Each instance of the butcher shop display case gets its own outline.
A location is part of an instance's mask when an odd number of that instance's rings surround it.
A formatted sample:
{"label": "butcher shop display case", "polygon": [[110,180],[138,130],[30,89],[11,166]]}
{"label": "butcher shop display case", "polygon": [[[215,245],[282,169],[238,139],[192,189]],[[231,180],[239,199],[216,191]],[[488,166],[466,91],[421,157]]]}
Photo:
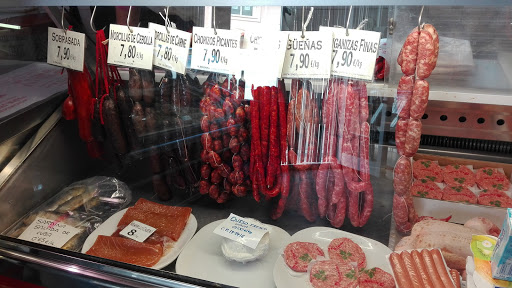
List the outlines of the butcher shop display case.
{"label": "butcher shop display case", "polygon": [[[444,283],[449,287],[471,286],[480,273],[472,246],[495,243],[512,203],[512,4],[499,1],[428,1],[384,1],[378,5],[370,1],[285,1],[278,6],[266,0],[249,2],[159,1],[7,1],[0,3],[0,253],[0,287],[411,287],[410,283]],[[434,272],[418,273],[424,268]]]}

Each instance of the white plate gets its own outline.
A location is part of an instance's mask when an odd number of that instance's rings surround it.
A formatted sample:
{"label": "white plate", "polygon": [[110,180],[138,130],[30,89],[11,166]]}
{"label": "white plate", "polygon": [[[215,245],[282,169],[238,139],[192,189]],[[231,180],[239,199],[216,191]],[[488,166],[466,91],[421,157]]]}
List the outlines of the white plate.
{"label": "white plate", "polygon": [[289,242],[290,235],[281,228],[266,224],[271,227],[270,236],[270,246],[268,252],[263,258],[243,264],[235,261],[230,261],[225,258],[221,250],[222,237],[213,233],[214,229],[225,220],[220,220],[211,223],[202,228],[192,239],[179,256],[176,265],[176,272],[179,274],[201,279],[233,286],[247,288],[253,287],[257,288],[266,287],[274,287],[274,283],[272,271],[275,262],[284,244]]}
{"label": "white plate", "polygon": [[[388,247],[377,241],[340,230],[326,227],[312,227],[300,231],[291,236],[290,240],[283,246],[283,251],[287,244],[298,241],[307,242],[312,242],[318,244],[324,251],[327,258],[328,256],[328,246],[333,239],[344,237],[351,239],[360,246],[366,255],[367,263],[367,268],[377,267],[391,274],[391,270],[388,263],[386,256],[393,252]],[[275,263],[273,273],[275,283],[278,288],[286,288],[290,287],[299,288],[301,287],[310,288],[308,273],[300,273],[292,271],[286,264],[283,257],[280,255]]]}
{"label": "white plate", "polygon": [[[177,257],[194,234],[197,228],[197,221],[193,214],[190,214],[188,221],[179,239],[174,244],[172,248],[167,254],[163,255],[159,262],[149,268],[157,269],[161,269],[167,266],[173,262]],[[117,225],[123,216],[126,212],[128,208],[126,208],[116,213],[109,218],[94,231],[90,234],[84,243],[82,249],[82,253],[84,253],[90,249],[96,240],[99,235],[111,236],[117,229]]]}

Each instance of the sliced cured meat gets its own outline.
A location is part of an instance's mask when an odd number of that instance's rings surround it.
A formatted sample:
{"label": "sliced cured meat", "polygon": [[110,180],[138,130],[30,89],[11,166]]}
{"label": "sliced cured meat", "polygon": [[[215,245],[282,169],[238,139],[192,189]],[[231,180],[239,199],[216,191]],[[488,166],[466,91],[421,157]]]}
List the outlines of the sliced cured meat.
{"label": "sliced cured meat", "polygon": [[358,280],[359,288],[391,288],[395,287],[395,281],[392,275],[381,269],[376,267],[369,269],[365,269],[361,271]]}
{"label": "sliced cured meat", "polygon": [[363,251],[360,246],[348,238],[342,237],[344,238],[337,238],[332,240],[328,247],[329,258],[343,264],[349,264],[353,262],[357,263],[357,268],[362,269],[366,267],[366,257]]}
{"label": "sliced cured meat", "polygon": [[190,214],[180,214],[173,216],[167,216],[163,214],[151,212],[134,207],[130,207],[123,216],[119,222],[117,227],[125,226],[129,225],[131,222],[135,220],[155,228],[158,229],[154,232],[161,234],[160,235],[169,237],[174,241],[178,240],[189,218]]}
{"label": "sliced cured meat", "polygon": [[443,173],[442,169],[439,164],[430,160],[420,159],[413,162],[413,174],[414,178],[419,179],[425,179],[432,182],[437,182],[439,183],[443,181]]}
{"label": "sliced cured meat", "polygon": [[144,210],[150,212],[165,214],[167,216],[190,215],[192,208],[188,207],[184,207],[170,206],[157,203],[147,200],[141,197],[134,205],[135,208]]}
{"label": "sliced cured meat", "polygon": [[312,260],[316,259],[320,256],[324,256],[324,252],[317,244],[308,242],[292,242],[285,247],[284,254],[284,259],[286,264],[293,270],[299,272],[306,272],[309,264]]}
{"label": "sliced cured meat", "polygon": [[489,192],[480,193],[477,200],[478,204],[489,206],[501,207],[508,208],[512,208],[512,198],[503,193],[497,192],[491,192],[487,191]]}
{"label": "sliced cured meat", "polygon": [[476,175],[476,182],[481,189],[495,189],[499,190],[506,191],[510,188],[510,182],[507,178],[506,175],[501,172],[496,168],[485,167],[477,170]]}
{"label": "sliced cured meat", "polygon": [[411,188],[411,192],[412,196],[415,196],[425,198],[438,199],[442,199],[442,191],[436,183],[430,182],[423,183],[422,181],[415,181],[412,186]]}
{"label": "sliced cured meat", "polygon": [[99,235],[92,247],[86,252],[86,254],[118,261],[141,266],[150,267],[154,266],[159,261],[163,254],[163,249],[161,245],[157,245],[142,243],[126,238]]}
{"label": "sliced cured meat", "polygon": [[443,178],[445,183],[450,186],[459,186],[470,187],[474,186],[475,182],[475,176],[472,170],[467,167],[463,165],[457,164],[453,164],[444,167],[443,172]]}
{"label": "sliced cured meat", "polygon": [[316,288],[323,288],[340,287],[342,275],[337,262],[332,260],[326,260],[324,261],[319,261],[313,264],[311,268],[310,275],[310,281],[312,286]]}
{"label": "sliced cured meat", "polygon": [[477,196],[471,191],[467,188],[463,186],[446,186],[443,190],[443,196],[442,200],[453,201],[470,203],[475,204],[477,203]]}

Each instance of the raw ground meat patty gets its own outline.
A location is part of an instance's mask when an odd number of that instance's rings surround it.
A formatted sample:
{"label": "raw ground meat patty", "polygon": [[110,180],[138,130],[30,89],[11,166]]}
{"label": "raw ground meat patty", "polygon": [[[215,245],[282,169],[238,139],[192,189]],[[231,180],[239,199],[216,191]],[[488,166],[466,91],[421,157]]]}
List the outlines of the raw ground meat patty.
{"label": "raw ground meat patty", "polygon": [[413,174],[414,178],[419,179],[427,179],[433,182],[443,182],[443,173],[442,169],[439,164],[430,160],[420,159],[413,162]]}
{"label": "raw ground meat patty", "polygon": [[360,272],[359,278],[358,280],[359,284],[359,288],[391,288],[395,287],[395,281],[392,275],[379,268],[375,267],[371,269],[366,269]]}
{"label": "raw ground meat patty", "polygon": [[335,287],[344,288],[356,288],[358,285],[358,274],[353,265],[349,263],[342,263],[338,262],[338,266],[340,271],[341,277],[340,285]]}
{"label": "raw ground meat patty", "polygon": [[311,268],[310,275],[310,281],[313,287],[317,288],[340,287],[342,275],[337,262],[332,260],[326,260],[324,261],[319,261],[313,264]]}
{"label": "raw ground meat patty", "polygon": [[510,187],[510,181],[508,180],[506,175],[501,172],[496,168],[485,167],[477,170],[476,175],[476,182],[481,189],[489,189],[493,188],[498,190],[507,191]]}
{"label": "raw ground meat patty", "polygon": [[292,242],[285,247],[284,254],[284,259],[287,265],[293,270],[299,272],[306,272],[310,262],[315,259],[319,256],[324,256],[324,252],[317,244],[308,242]]}
{"label": "raw ground meat patty", "polygon": [[425,198],[438,199],[442,199],[442,192],[438,185],[432,182],[423,183],[422,181],[418,180],[413,183],[413,184],[411,188],[411,192],[412,196],[415,196]]}
{"label": "raw ground meat patty", "polygon": [[465,202],[475,204],[477,203],[477,196],[471,191],[467,188],[463,186],[447,186],[443,189],[442,193],[443,192],[442,200],[461,202]]}
{"label": "raw ground meat patty", "polygon": [[357,262],[357,268],[360,269],[365,268],[367,263],[366,261],[366,257],[363,251],[360,246],[348,238],[337,238],[332,240],[328,247],[329,258],[336,261],[340,263],[346,263]]}
{"label": "raw ground meat patty", "polygon": [[449,186],[457,186],[472,187],[475,183],[475,176],[472,170],[465,166],[457,164],[447,165],[449,166],[444,167],[444,171],[443,175],[445,183]]}
{"label": "raw ground meat patty", "polygon": [[512,198],[511,198],[502,191],[494,189],[485,189],[481,191],[478,197],[478,204],[490,206],[501,207],[512,208]]}

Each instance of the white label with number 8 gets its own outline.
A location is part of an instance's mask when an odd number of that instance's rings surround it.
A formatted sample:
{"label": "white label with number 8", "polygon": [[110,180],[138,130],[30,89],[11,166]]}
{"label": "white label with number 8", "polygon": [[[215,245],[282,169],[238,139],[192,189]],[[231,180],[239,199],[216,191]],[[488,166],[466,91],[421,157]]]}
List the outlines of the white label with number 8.
{"label": "white label with number 8", "polygon": [[140,242],[144,242],[149,236],[156,231],[156,228],[154,228],[148,225],[142,223],[138,221],[134,220],[119,233],[121,235],[136,241]]}

